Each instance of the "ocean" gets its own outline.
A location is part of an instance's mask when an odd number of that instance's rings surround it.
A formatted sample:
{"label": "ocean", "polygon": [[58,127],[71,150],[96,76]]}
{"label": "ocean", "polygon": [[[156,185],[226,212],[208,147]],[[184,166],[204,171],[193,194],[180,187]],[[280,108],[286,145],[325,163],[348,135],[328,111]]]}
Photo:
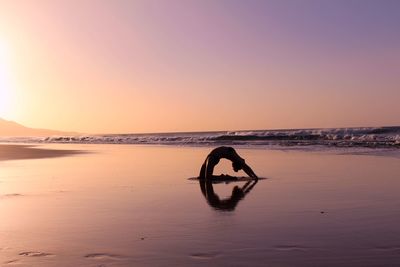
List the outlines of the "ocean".
{"label": "ocean", "polygon": [[343,147],[350,148],[354,147],[375,148],[400,148],[400,126],[395,126],[391,127],[369,127],[347,128],[295,129],[271,130],[226,131],[200,132],[155,133],[141,134],[105,134],[93,135],[65,136],[29,137],[4,137],[0,138],[1,142],[47,143],[66,143],[89,144],[150,144],[188,146],[210,146],[231,145],[247,147],[264,147],[268,148],[285,147],[316,147],[314,146],[329,148]]}

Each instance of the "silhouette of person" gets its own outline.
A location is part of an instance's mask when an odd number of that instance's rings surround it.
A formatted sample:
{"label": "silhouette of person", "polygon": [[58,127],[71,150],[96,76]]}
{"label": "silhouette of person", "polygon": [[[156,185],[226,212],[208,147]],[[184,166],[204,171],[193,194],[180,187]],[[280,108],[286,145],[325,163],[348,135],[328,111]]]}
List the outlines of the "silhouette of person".
{"label": "silhouette of person", "polygon": [[199,179],[201,190],[209,205],[217,210],[226,211],[234,211],[240,200],[242,200],[246,194],[250,192],[258,181],[259,180],[254,180],[246,182],[246,184],[242,187],[235,186],[232,191],[231,197],[221,200],[218,195],[214,192],[213,185],[213,181],[208,179]]}
{"label": "silhouette of person", "polygon": [[231,147],[220,146],[214,149],[210,152],[202,166],[199,175],[199,179],[212,179],[213,175],[214,168],[219,162],[222,157],[231,161],[232,161],[232,166],[234,171],[237,172],[242,169],[246,174],[255,179],[258,179],[257,175],[253,171],[245,162],[245,160],[239,156],[235,150]]}

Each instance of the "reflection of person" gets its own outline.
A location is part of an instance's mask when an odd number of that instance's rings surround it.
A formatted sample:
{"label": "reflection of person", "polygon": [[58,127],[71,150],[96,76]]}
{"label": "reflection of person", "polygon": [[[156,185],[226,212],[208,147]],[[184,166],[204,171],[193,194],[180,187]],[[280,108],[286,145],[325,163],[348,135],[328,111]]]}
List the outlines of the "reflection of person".
{"label": "reflection of person", "polygon": [[213,177],[214,168],[219,162],[222,157],[231,161],[232,161],[232,167],[235,172],[242,170],[248,175],[253,178],[258,179],[257,175],[253,171],[245,162],[245,160],[239,156],[235,150],[231,147],[220,146],[216,148],[210,152],[202,166],[200,172],[199,179],[209,179]]}
{"label": "reflection of person", "polygon": [[249,193],[258,181],[257,179],[255,180],[249,181],[242,187],[235,186],[232,191],[232,194],[230,198],[223,199],[221,200],[218,195],[214,192],[213,185],[213,181],[206,179],[199,179],[201,190],[209,205],[215,209],[223,211],[233,211],[236,207],[240,200],[244,198],[247,193]]}

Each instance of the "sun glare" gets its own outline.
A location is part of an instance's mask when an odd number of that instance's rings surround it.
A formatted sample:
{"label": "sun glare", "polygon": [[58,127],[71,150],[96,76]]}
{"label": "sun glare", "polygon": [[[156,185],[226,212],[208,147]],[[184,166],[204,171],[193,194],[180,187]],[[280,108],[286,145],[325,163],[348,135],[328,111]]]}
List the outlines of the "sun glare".
{"label": "sun glare", "polygon": [[9,118],[12,114],[11,115],[12,103],[12,90],[10,82],[10,75],[8,67],[9,50],[5,43],[0,40],[0,118]]}

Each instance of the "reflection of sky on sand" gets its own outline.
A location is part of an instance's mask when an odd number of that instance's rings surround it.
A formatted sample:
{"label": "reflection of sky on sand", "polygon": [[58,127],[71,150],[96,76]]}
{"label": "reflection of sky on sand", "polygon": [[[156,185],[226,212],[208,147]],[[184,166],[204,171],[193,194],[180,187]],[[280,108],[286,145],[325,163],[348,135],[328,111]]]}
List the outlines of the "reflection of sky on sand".
{"label": "reflection of sky on sand", "polygon": [[[0,264],[14,260],[23,266],[91,266],[103,264],[107,266],[202,265],[206,262],[212,265],[228,265],[233,262],[241,266],[270,264],[335,266],[350,262],[352,266],[376,265],[383,262],[399,264],[398,251],[398,237],[400,233],[397,224],[400,218],[397,211],[400,201],[398,196],[400,163],[398,159],[384,157],[256,150],[238,150],[258,175],[271,178],[259,182],[233,212],[218,212],[206,205],[197,181],[189,181],[185,178],[197,175],[201,164],[208,153],[208,148],[102,145],[97,146],[51,145],[52,148],[88,149],[94,153],[59,158],[0,162],[0,212],[2,216],[0,223]],[[213,186],[221,198],[230,195],[233,185],[218,184]],[[231,169],[228,162],[221,162],[216,169],[217,174]]]}

